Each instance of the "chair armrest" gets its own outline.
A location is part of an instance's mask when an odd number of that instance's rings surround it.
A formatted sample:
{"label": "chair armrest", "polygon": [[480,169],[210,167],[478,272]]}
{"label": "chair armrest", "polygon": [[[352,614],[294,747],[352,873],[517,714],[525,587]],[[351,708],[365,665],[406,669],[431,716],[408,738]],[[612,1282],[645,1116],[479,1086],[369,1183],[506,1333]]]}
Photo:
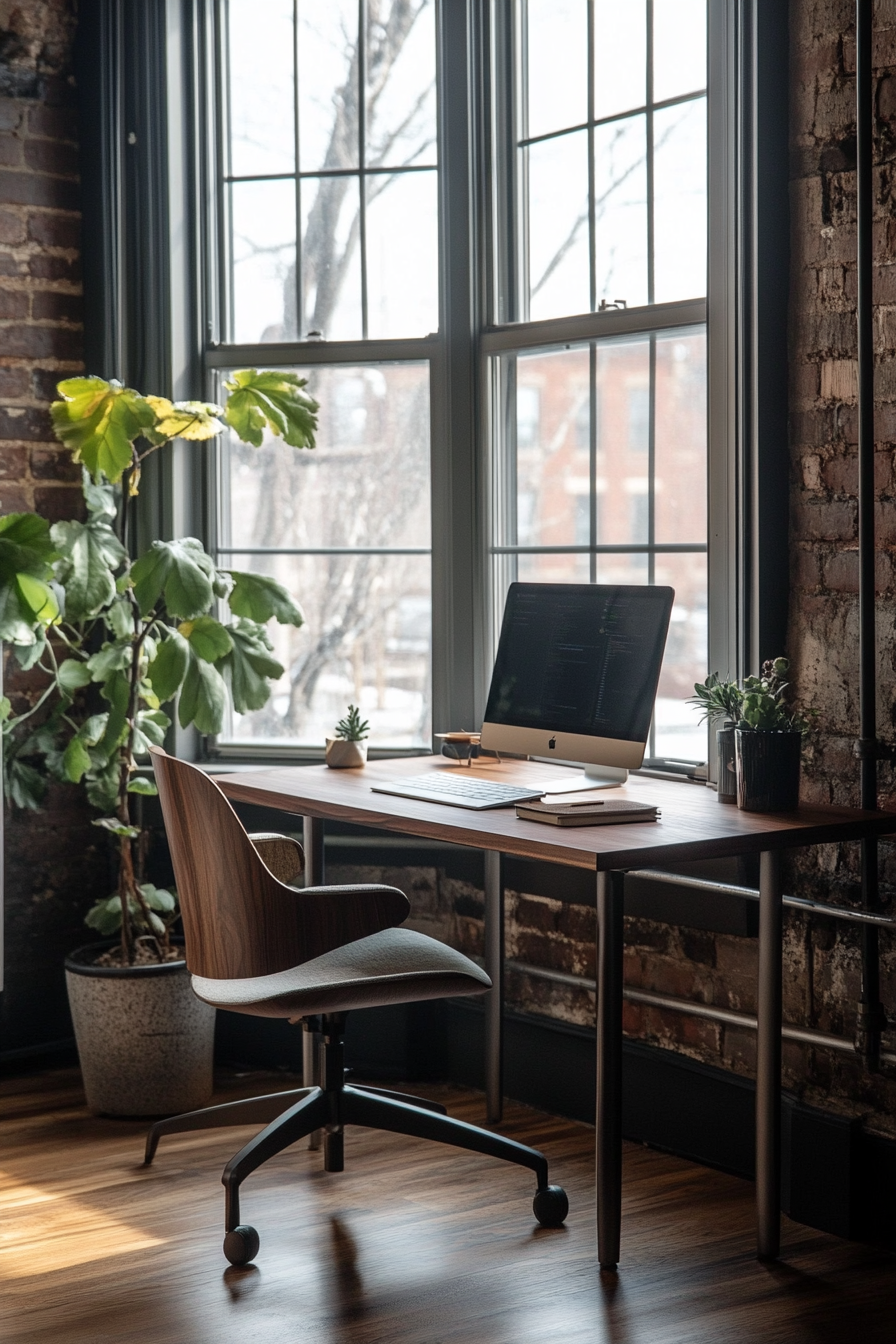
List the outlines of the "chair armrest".
{"label": "chair armrest", "polygon": [[305,959],[309,960],[341,946],[403,923],[410,911],[410,904],[406,895],[397,888],[379,884],[347,885],[295,889],[296,911],[300,921],[305,949]]}
{"label": "chair armrest", "polygon": [[291,884],[303,874],[305,865],[303,846],[292,837],[275,833],[251,833],[249,838],[268,869],[283,884]]}

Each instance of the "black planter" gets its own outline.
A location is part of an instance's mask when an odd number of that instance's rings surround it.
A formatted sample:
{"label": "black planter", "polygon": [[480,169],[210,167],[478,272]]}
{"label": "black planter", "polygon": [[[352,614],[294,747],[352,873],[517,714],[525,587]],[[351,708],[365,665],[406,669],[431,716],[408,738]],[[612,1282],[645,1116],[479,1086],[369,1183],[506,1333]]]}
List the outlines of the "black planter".
{"label": "black planter", "polygon": [[737,803],[742,810],[767,813],[795,811],[799,803],[800,772],[802,737],[801,732],[783,732],[736,729]]}
{"label": "black planter", "polygon": [[729,724],[719,729],[717,733],[717,802],[727,804],[737,804],[737,795],[735,727]]}

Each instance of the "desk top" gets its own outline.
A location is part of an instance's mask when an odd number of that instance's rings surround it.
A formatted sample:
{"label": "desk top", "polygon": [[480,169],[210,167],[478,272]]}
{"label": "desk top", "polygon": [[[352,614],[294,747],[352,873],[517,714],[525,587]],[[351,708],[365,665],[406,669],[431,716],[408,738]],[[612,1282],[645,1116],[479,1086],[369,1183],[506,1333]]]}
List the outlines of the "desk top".
{"label": "desk top", "polygon": [[[374,781],[432,771],[465,769],[433,756],[376,761],[359,770],[334,770],[321,766],[265,768],[216,777],[216,781],[232,801],[265,806],[291,813],[335,820],[601,871],[705,858],[728,857],[767,850],[853,839],[896,832],[896,814],[830,806],[802,807],[794,814],[752,814],[718,802],[715,792],[703,786],[632,776],[624,787],[605,795],[653,803],[663,810],[660,821],[563,828],[518,819],[513,808],[478,811],[372,792]],[[526,784],[552,781],[563,775],[563,767],[517,761],[474,766],[469,772],[476,777]]]}

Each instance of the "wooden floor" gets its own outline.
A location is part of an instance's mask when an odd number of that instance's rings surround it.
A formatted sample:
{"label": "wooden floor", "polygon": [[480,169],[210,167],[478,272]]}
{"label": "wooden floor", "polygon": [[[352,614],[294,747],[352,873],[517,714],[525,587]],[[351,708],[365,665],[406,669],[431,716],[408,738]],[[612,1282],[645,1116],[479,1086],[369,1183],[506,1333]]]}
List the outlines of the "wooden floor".
{"label": "wooden floor", "polygon": [[[504,1131],[547,1151],[552,1178],[568,1188],[572,1210],[565,1230],[539,1230],[531,1215],[531,1173],[437,1146],[357,1129],[346,1138],[346,1173],[323,1174],[320,1154],[297,1148],[265,1166],[244,1185],[243,1216],[259,1229],[262,1248],[255,1266],[231,1269],[222,1257],[222,1165],[251,1131],[229,1130],[164,1140],[153,1168],[141,1167],[143,1124],[90,1117],[83,1105],[76,1074],[64,1071],[0,1084],[0,1339],[5,1344],[97,1344],[101,1340],[146,1344],[561,1344],[852,1344],[896,1342],[896,1256],[785,1223],[783,1256],[776,1266],[754,1260],[752,1185],[632,1145],[626,1150],[623,1261],[618,1278],[596,1270],[593,1195],[593,1130],[511,1105]],[[483,1098],[453,1088],[430,1089],[454,1114],[479,1123]],[[272,1090],[271,1078],[259,1075],[228,1087],[227,1096]]]}

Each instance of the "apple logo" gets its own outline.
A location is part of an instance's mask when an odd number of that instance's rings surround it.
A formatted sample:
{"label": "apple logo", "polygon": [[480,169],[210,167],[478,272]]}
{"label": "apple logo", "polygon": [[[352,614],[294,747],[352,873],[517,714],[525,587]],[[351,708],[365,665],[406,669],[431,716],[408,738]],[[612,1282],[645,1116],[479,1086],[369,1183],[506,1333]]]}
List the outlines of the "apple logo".
{"label": "apple logo", "polygon": [[556,746],[556,738],[554,735],[549,741],[548,745],[549,749],[554,749]]}

